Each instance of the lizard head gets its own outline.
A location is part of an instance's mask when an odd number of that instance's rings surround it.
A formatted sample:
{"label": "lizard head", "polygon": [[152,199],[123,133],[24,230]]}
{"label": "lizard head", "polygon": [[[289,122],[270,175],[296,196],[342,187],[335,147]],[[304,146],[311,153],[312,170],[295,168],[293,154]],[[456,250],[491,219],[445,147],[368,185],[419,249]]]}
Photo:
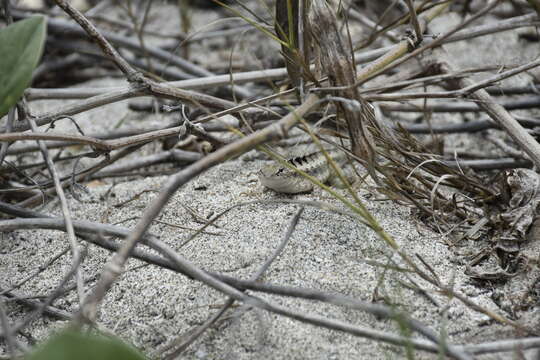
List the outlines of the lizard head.
{"label": "lizard head", "polygon": [[311,191],[314,186],[308,181],[295,172],[279,164],[271,164],[262,167],[258,173],[259,179],[262,185],[277,192],[284,193],[299,193]]}

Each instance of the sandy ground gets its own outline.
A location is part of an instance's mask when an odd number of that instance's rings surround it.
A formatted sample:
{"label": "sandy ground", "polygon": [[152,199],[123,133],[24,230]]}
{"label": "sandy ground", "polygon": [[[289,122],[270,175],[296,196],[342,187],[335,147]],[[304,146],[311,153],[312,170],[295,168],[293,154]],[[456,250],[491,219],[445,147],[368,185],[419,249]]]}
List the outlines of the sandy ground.
{"label": "sandy ground", "polygon": [[[443,325],[440,311],[447,307],[449,322],[444,326],[453,339],[464,341],[474,335],[492,335],[493,327],[481,329],[487,318],[471,311],[458,302],[434,295],[440,307],[436,307],[424,297],[399,285],[397,281],[403,277],[392,271],[387,272],[366,262],[387,263],[392,254],[387,245],[366,227],[347,217],[308,207],[303,214],[297,228],[284,252],[271,267],[264,279],[272,283],[311,288],[340,293],[367,301],[372,300],[375,291],[410,311],[411,315],[438,330]],[[200,226],[183,206],[188,206],[204,217],[220,212],[235,204],[257,200],[262,202],[240,207],[231,211],[218,221],[219,229],[212,228],[208,231],[220,235],[202,235],[183,248],[178,247],[194,232],[159,225],[152,226],[151,231],[194,263],[205,269],[246,278],[257,270],[280,242],[291,218],[300,206],[293,204],[265,203],[264,200],[289,199],[309,199],[340,205],[319,190],[312,195],[286,196],[266,191],[257,183],[255,172],[261,164],[236,160],[218,166],[186,186],[174,196],[159,220],[196,229]],[[224,296],[172,272],[149,266],[126,272],[106,297],[101,317],[102,324],[146,351],[154,349],[201,322],[226,300]],[[264,355],[275,358],[347,358],[370,354],[373,358],[385,353],[392,358],[393,349],[372,342],[258,311],[252,310],[236,321],[227,321],[192,348],[193,357],[201,358],[258,358]],[[487,308],[497,309],[489,297],[491,292],[471,285],[440,236],[416,223],[409,209],[389,202],[365,201],[368,208],[405,252],[412,255],[418,253],[427,259],[445,283],[455,280],[456,288]],[[165,178],[158,177],[122,183],[115,186],[107,201],[99,200],[110,188],[109,184],[91,188],[88,202],[69,201],[74,218],[131,226],[156,194],[149,191],[121,208],[112,208],[114,204],[124,201],[145,190],[158,190]],[[66,236],[57,232],[38,230],[6,234],[0,263],[8,283],[14,284],[32,269],[67,246]],[[318,303],[283,299],[273,299],[283,305],[296,309],[382,330],[395,330],[394,325],[354,311]],[[22,293],[45,294],[53,288],[69,265],[68,257],[26,285]],[[84,269],[88,277],[100,271],[110,254],[91,245]],[[61,322],[37,321],[32,333],[39,338],[46,335],[52,327],[62,327]],[[75,293],[67,299],[56,302],[56,307],[70,311],[76,304]],[[59,214],[57,206],[48,206],[44,211]],[[131,270],[141,264],[134,260],[128,263]],[[363,199],[369,198],[369,193],[361,191]],[[204,185],[208,190],[195,190]]]}
{"label": "sandy ground", "polygon": [[[369,301],[385,298],[437,332],[446,332],[453,343],[472,343],[517,337],[512,329],[492,322],[486,316],[471,310],[458,301],[433,292],[427,297],[403,286],[400,282],[412,278],[425,289],[434,289],[415,276],[402,274],[373,264],[387,264],[391,258],[399,264],[398,259],[375,233],[351,218],[307,206],[287,247],[264,276],[265,282],[316,289]],[[158,220],[192,229],[181,229],[156,223],[150,231],[200,268],[248,279],[279,245],[291,218],[299,208],[298,204],[269,202],[265,200],[316,200],[344,207],[319,189],[308,195],[286,196],[264,190],[258,182],[256,172],[264,162],[248,154],[215,167],[178,190]],[[202,323],[226,301],[226,296],[178,274],[130,259],[127,270],[106,296],[98,322],[149,355],[177,337]],[[185,354],[186,359],[365,359],[388,359],[405,357],[403,349],[325,329],[259,310],[252,309],[239,316],[235,307],[224,320],[193,344]],[[445,237],[428,229],[417,221],[412,209],[389,202],[375,201],[376,195],[356,184],[362,200],[384,229],[393,236],[403,251],[412,256],[419,254],[428,261],[443,283],[454,283],[454,289],[482,306],[495,312],[502,312],[492,299],[495,289],[472,282],[464,273],[465,260],[445,244]],[[145,179],[109,180],[87,184],[88,193],[81,192],[83,203],[69,195],[69,206],[74,218],[133,227],[167,177],[150,177]],[[16,283],[68,245],[66,235],[56,231],[33,230],[4,233],[0,239],[0,287],[5,288]],[[380,320],[361,312],[311,301],[302,301],[258,294],[263,298],[297,310],[388,332],[401,333],[395,323]],[[126,119],[122,126],[148,126],[161,123],[165,115],[143,115],[130,112],[125,100],[75,117],[87,132],[109,130],[122,118]],[[70,257],[66,255],[20,289],[20,294],[46,295],[54,288],[69,267]],[[185,207],[188,207],[206,219],[236,204],[257,201],[235,208],[218,220],[216,225],[184,247],[180,246],[200,225]],[[83,267],[86,279],[99,274],[112,253],[90,245]],[[54,330],[61,329],[66,323],[45,317],[34,322],[27,332],[33,340],[42,341]],[[55,302],[56,307],[71,312],[78,308],[75,291],[68,296]],[[22,316],[29,310],[9,302],[7,309],[12,320]],[[60,102],[39,102],[32,105],[37,113],[55,108]],[[61,217],[57,200],[39,210]],[[93,81],[88,86],[123,86],[119,80]],[[515,34],[504,33],[493,37],[493,46],[509,37],[515,38]],[[147,145],[139,154],[147,154],[159,149],[159,145]],[[426,353],[417,353],[417,358],[436,358]],[[460,50],[461,43],[447,48],[451,52]],[[480,357],[484,359],[508,358],[504,355]],[[440,24],[442,32],[454,18]],[[69,124],[62,122],[57,131],[68,128]],[[539,316],[532,310],[528,322]],[[512,61],[501,56],[494,62]],[[133,198],[120,208],[113,206]],[[472,46],[486,46],[483,41]],[[466,66],[459,56],[459,66]],[[96,282],[89,281],[87,290]]]}

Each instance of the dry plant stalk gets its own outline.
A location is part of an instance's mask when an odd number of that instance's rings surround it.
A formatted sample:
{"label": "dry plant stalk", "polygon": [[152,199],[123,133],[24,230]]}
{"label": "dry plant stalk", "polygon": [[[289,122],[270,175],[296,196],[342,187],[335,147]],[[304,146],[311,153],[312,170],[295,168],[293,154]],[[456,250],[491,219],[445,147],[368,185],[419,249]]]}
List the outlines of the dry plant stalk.
{"label": "dry plant stalk", "polygon": [[281,47],[287,70],[289,76],[293,87],[301,87],[301,81],[309,74],[309,67],[311,36],[307,19],[307,15],[310,10],[311,0],[276,0],[275,29],[277,36],[281,39],[282,43]]}
{"label": "dry plant stalk", "polygon": [[[471,217],[469,210],[478,206],[474,201],[488,201],[494,197],[494,192],[482,184],[482,180],[473,174],[466,174],[445,164],[439,156],[434,154],[404,130],[391,133],[377,122],[371,105],[359,94],[356,70],[349,42],[344,39],[339,30],[338,22],[333,10],[322,0],[313,0],[309,17],[309,21],[316,50],[316,58],[323,73],[328,75],[331,86],[341,88],[332,93],[342,100],[336,101],[336,107],[343,116],[347,124],[353,153],[365,161],[365,165],[372,178],[379,186],[379,191],[396,200],[405,200],[438,222],[449,225],[457,221]],[[466,206],[449,200],[439,189],[442,185],[452,187],[475,200]],[[383,175],[382,180],[378,173]]]}
{"label": "dry plant stalk", "polygon": [[336,103],[337,109],[344,115],[348,128],[351,142],[352,152],[358,157],[367,161],[369,170],[374,161],[375,153],[373,140],[369,128],[378,128],[372,107],[361,97],[355,84],[356,80],[356,73],[354,60],[349,42],[344,40],[340,33],[338,23],[333,11],[324,0],[314,0],[309,16],[309,21],[317,51],[316,59],[324,73],[328,74],[330,85],[344,88],[335,93],[344,100]]}

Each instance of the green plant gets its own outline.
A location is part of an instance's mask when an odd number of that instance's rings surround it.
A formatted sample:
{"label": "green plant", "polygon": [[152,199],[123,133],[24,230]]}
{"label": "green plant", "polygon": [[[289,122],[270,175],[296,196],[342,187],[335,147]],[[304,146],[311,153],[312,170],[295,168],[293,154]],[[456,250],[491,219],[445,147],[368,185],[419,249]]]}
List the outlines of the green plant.
{"label": "green plant", "polygon": [[136,350],[118,339],[119,338],[90,334],[84,334],[79,332],[69,331],[65,331],[52,338],[48,341],[39,349],[25,358],[28,360],[69,360],[73,359],[86,360],[143,360],[146,358]]}
{"label": "green plant", "polygon": [[41,56],[43,50],[46,34],[46,18],[42,16],[35,16],[15,23],[1,30],[0,31],[0,47],[2,54],[0,57],[0,117],[4,116],[9,110],[20,98],[25,90],[29,85],[31,81],[33,71],[37,65]]}

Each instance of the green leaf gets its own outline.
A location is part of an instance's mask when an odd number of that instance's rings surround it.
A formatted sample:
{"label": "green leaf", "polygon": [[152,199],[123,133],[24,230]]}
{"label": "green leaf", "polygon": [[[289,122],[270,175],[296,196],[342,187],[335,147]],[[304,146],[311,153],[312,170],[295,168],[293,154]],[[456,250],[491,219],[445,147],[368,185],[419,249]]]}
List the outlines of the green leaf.
{"label": "green leaf", "polygon": [[0,47],[1,51],[0,62],[0,118],[6,114],[9,110],[21,97],[25,89],[29,86],[33,71],[37,65],[41,56],[45,40],[46,32],[46,18],[42,16],[35,16],[15,23],[1,30],[0,31]]}
{"label": "green leaf", "polygon": [[116,338],[87,334],[71,331],[65,331],[54,337],[42,346],[42,348],[29,355],[25,360],[71,360],[75,359],[80,360],[145,360],[144,356],[135,349]]}

